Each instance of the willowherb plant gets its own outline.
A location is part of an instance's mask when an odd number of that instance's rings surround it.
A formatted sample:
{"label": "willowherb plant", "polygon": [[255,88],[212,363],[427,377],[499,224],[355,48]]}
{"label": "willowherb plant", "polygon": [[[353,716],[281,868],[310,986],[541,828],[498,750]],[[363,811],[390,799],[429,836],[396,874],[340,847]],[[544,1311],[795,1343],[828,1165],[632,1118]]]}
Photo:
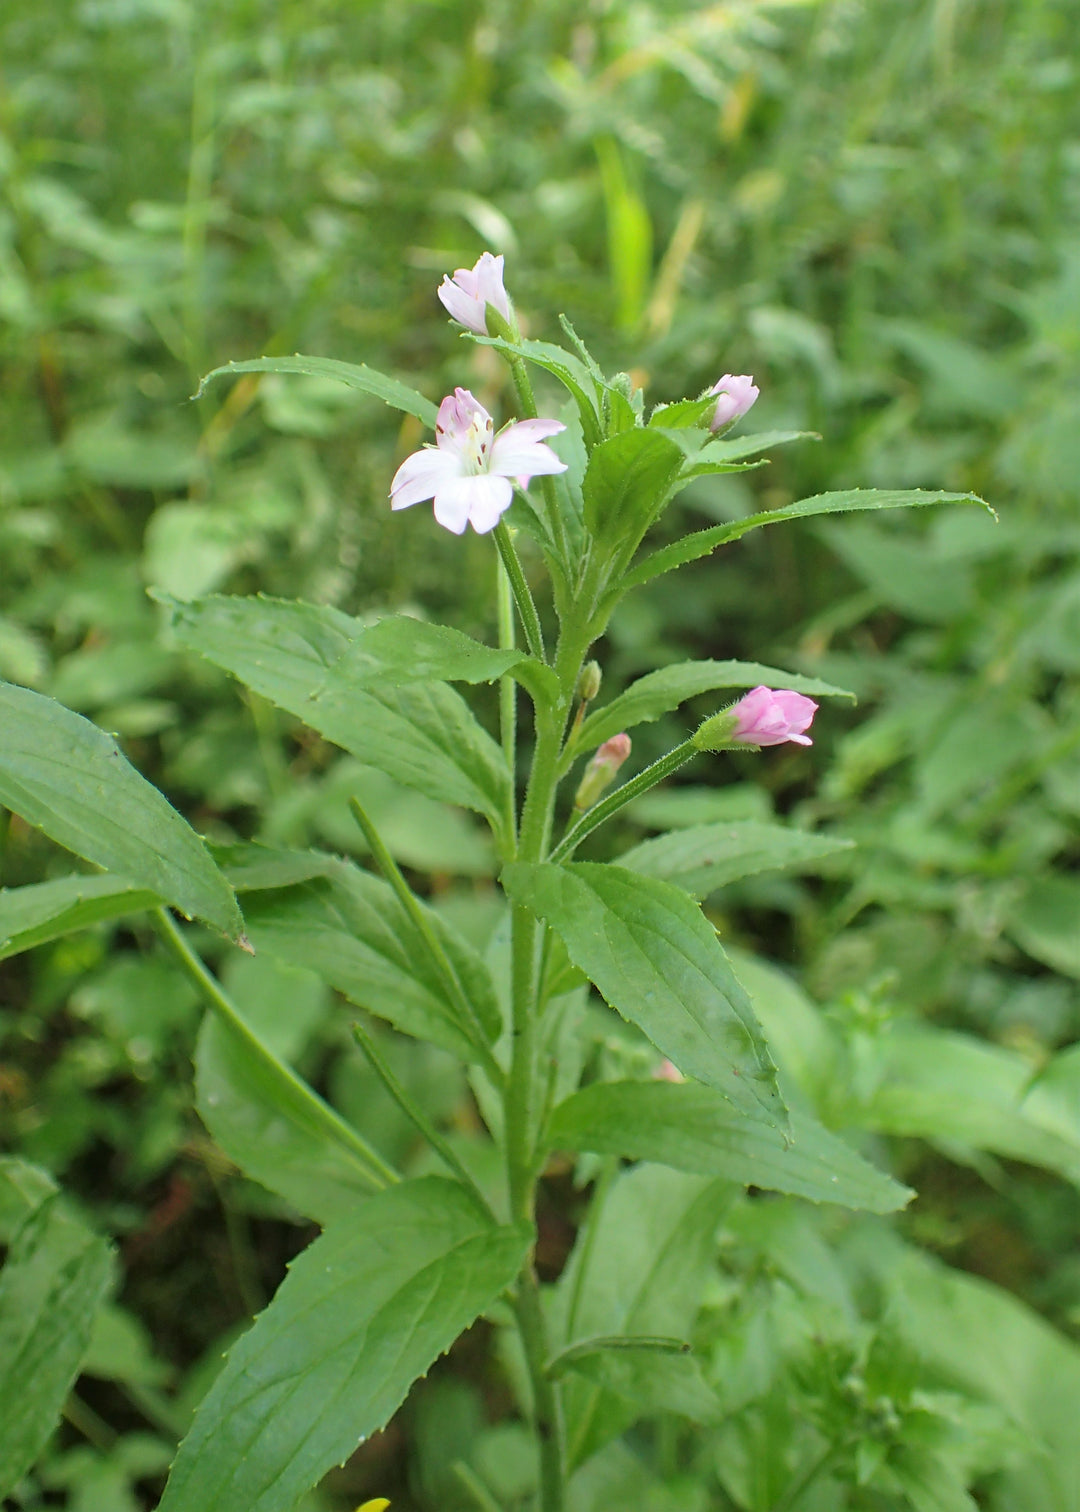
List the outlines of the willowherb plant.
{"label": "willowherb plant", "polygon": [[[233,1348],[177,1453],[161,1512],[286,1512],[397,1410],[412,1383],[483,1313],[519,1338],[521,1414],[535,1431],[540,1512],[562,1510],[573,1471],[662,1397],[707,1390],[681,1332],[697,1301],[659,1296],[601,1329],[589,1298],[591,1253],[618,1240],[590,1218],[562,1279],[542,1288],[534,1266],[537,1184],[554,1151],[636,1161],[645,1194],[655,1165],[708,1239],[734,1189],[748,1186],[884,1213],[901,1207],[910,1194],[806,1114],[788,1112],[754,1008],[699,903],[702,871],[720,867],[725,881],[788,859],[790,831],[755,824],[751,856],[737,826],[703,826],[639,845],[614,864],[576,859],[580,845],[629,803],[704,751],[805,744],[819,700],[842,690],[754,663],[691,661],[650,673],[604,704],[598,646],[617,607],[633,590],[766,524],[819,514],[971,499],[969,494],[861,491],[830,493],[648,547],[648,531],[691,479],[738,470],[793,435],[731,436],[759,393],[750,377],[726,375],[703,395],[651,410],[624,374],[607,378],[566,322],[567,347],[521,338],[500,259],[487,254],[437,291],[470,339],[489,344],[508,361],[521,417],[501,428],[464,387],[434,406],[421,394],[368,368],[316,358],[258,359],[215,371],[329,373],[430,424],[436,440],[401,463],[389,492],[394,510],[430,499],[440,525],[493,536],[498,646],[404,615],[365,624],[333,609],[296,602],[222,597],[169,605],[172,635],[335,743],[423,795],[482,815],[497,851],[506,924],[483,956],[407,884],[370,814],[352,804],[379,875],[328,855],[245,846],[211,850],[89,722],[28,690],[0,685],[6,739],[0,754],[0,801],[102,870],[23,889],[17,950],[98,920],[145,910],[211,1010],[197,1050],[197,1100],[206,1123],[236,1164],[323,1227],[265,1310]],[[443,1165],[445,1174],[405,1179],[251,1031],[167,909],[172,908],[261,953],[310,967],[362,1009],[461,1058],[503,1170],[493,1184],[410,1097],[361,1023],[354,1034],[374,1069]],[[628,731],[702,693],[749,689],[664,756],[615,786],[632,754]],[[35,1408],[0,1476],[2,1494],[40,1451],[86,1342],[74,1324],[71,1342],[41,1365]],[[649,1052],[609,1080],[584,1056],[586,983],[639,1032]],[[529,536],[547,569],[556,634],[550,645],[516,547]],[[500,738],[492,737],[454,686],[499,681]],[[569,396],[560,419],[537,415],[530,368],[552,374]],[[523,791],[517,783],[522,705],[527,700],[530,743]],[[43,1199],[22,1184],[28,1226]]]}

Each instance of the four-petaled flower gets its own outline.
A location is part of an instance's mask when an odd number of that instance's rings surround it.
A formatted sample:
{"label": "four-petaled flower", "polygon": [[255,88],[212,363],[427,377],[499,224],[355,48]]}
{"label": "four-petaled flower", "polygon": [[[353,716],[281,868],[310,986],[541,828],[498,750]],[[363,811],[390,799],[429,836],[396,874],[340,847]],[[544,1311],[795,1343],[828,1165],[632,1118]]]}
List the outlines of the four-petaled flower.
{"label": "four-petaled flower", "polygon": [[503,282],[504,256],[484,252],[472,269],[456,269],[452,278],[446,274],[437,291],[438,297],[450,315],[468,330],[480,335],[488,335],[486,308],[490,304],[507,323],[511,320],[510,304]]}
{"label": "four-petaled flower", "polygon": [[524,489],[533,476],[560,473],[567,467],[543,441],[566,428],[560,421],[536,418],[505,425],[496,435],[491,416],[468,390],[459,387],[440,404],[436,425],[436,443],[408,456],[398,469],[391,484],[391,507],[397,511],[432,498],[436,521],[456,534],[462,534],[469,522],[479,534],[492,530],[513,499],[513,479]]}
{"label": "four-petaled flower", "polygon": [[728,739],[734,744],[744,744],[762,747],[789,742],[810,746],[813,742],[804,732],[809,728],[818,706],[815,701],[793,690],[775,690],[759,685],[746,694],[729,712],[737,721]]}
{"label": "four-petaled flower", "polygon": [[709,427],[711,431],[715,432],[747,413],[759,396],[759,389],[754,383],[752,376],[725,374],[708,392],[719,396]]}

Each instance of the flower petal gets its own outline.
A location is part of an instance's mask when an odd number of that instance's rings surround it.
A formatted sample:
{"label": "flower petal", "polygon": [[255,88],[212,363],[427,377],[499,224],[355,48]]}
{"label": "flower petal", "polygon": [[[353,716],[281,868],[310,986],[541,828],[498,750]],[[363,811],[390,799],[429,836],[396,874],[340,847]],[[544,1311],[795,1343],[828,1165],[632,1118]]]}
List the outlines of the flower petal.
{"label": "flower petal", "polygon": [[405,459],[395,474],[391,486],[392,509],[399,510],[434,496],[443,482],[460,475],[461,463],[457,455],[426,447]]}
{"label": "flower petal", "polygon": [[537,475],[556,474],[567,470],[567,465],[543,442],[532,438],[527,427],[537,424],[553,424],[554,422],[524,421],[507,427],[497,435],[492,446],[489,469],[492,474],[527,479]]}
{"label": "flower petal", "polygon": [[509,507],[513,497],[513,488],[508,479],[486,473],[467,480],[471,487],[471,500],[468,519],[476,532],[482,534],[494,528],[502,514]]}
{"label": "flower petal", "polygon": [[452,318],[456,320],[467,329],[477,334],[486,334],[485,306],[463,289],[447,275],[437,290],[437,296]]}
{"label": "flower petal", "polygon": [[470,490],[477,479],[470,477],[461,477],[449,480],[440,487],[434,498],[434,513],[436,521],[445,528],[457,535],[462,535],[468,522],[472,495]]}

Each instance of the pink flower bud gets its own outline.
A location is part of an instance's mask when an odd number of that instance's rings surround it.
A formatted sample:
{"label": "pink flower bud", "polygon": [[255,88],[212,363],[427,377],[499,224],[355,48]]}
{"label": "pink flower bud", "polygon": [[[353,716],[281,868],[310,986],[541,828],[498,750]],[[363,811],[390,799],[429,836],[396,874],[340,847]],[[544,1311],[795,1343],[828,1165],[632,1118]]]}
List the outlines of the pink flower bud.
{"label": "pink flower bud", "polygon": [[484,252],[472,269],[457,269],[452,277],[446,274],[437,292],[438,297],[451,316],[467,329],[475,334],[488,335],[486,308],[491,305],[507,323],[511,320],[510,302],[503,283],[504,256]]}
{"label": "pink flower bud", "polygon": [[586,766],[574,802],[575,809],[582,812],[592,807],[611,783],[632,749],[630,737],[625,732],[613,736],[599,747]]}
{"label": "pink flower bud", "polygon": [[745,744],[765,747],[790,742],[808,746],[813,742],[803,732],[809,728],[819,705],[813,700],[792,690],[772,690],[764,686],[758,686],[745,695],[730,711],[737,721],[729,740],[734,744]]}
{"label": "pink flower bud", "polygon": [[746,414],[758,398],[759,390],[750,375],[737,375],[725,374],[708,392],[719,396],[709,427],[713,433]]}

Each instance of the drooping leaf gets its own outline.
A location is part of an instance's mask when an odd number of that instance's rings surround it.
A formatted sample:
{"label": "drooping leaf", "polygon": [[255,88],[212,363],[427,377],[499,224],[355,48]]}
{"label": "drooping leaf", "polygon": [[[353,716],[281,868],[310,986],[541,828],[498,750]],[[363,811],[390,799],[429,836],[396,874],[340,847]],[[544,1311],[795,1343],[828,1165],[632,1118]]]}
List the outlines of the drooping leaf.
{"label": "drooping leaf", "polygon": [[[262,598],[213,597],[193,604],[172,604],[172,627],[179,640],[358,757],[428,796],[485,813],[497,827],[503,823],[509,778],[501,749],[476,720],[463,700],[442,681],[428,681],[437,665],[442,677],[472,680],[498,676],[518,654],[494,651],[442,627],[389,631],[364,625],[332,608]],[[401,645],[419,646],[426,639],[422,674],[414,676]],[[366,659],[373,633],[375,651]]]}
{"label": "drooping leaf", "polygon": [[563,940],[571,960],[591,979],[612,1007],[637,1025],[680,1070],[720,1092],[748,1118],[784,1129],[787,1116],[776,1083],[776,1072],[748,997],[735,977],[713,928],[687,894],[665,882],[637,875],[620,867],[581,862],[564,865],[514,863],[503,870],[503,883],[510,896],[545,920]]}
{"label": "drooping leaf", "polygon": [[392,407],[415,416],[430,428],[434,429],[438,408],[425,397],[399,381],[366,366],[323,357],[295,355],[282,357],[266,357],[230,363],[212,370],[201,379],[195,398],[200,398],[208,385],[215,377],[241,375],[249,373],[280,373],[332,378],[381,400]]}
{"label": "drooping leaf", "polygon": [[683,462],[683,452],[675,442],[657,430],[636,427],[610,437],[595,447],[590,456],[583,483],[584,516],[587,527],[598,541],[611,548],[623,547],[628,554],[666,503],[670,488]]}
{"label": "drooping leaf", "polygon": [[482,344],[492,346],[508,355],[523,358],[555,376],[571,395],[577,405],[584,436],[591,447],[600,437],[599,418],[596,403],[596,384],[589,370],[581,360],[556,344],[527,339],[514,343],[498,337],[481,337],[471,338]]}
{"label": "drooping leaf", "polygon": [[476,1059],[479,1044],[494,1044],[503,1026],[490,975],[480,958],[443,919],[423,906],[472,1010],[468,1020],[429,955],[422,936],[388,883],[348,863],[336,862],[325,876],[290,888],[249,894],[246,909],[249,932],[256,949],[311,969],[356,1004],[388,1020],[404,1032],[430,1041],[467,1060]]}
{"label": "drooping leaf", "polygon": [[201,839],[164,797],[129,764],[114,740],[90,722],[43,695],[0,682],[0,802],[72,852],[235,938],[243,926],[232,890],[215,865]]}
{"label": "drooping leaf", "polygon": [[793,504],[693,533],[653,553],[625,575],[617,586],[620,593],[633,586],[649,581],[657,576],[710,553],[719,546],[738,539],[750,530],[785,520],[842,512],[924,506],[933,504],[974,503],[991,508],[975,494],[916,490],[879,490],[869,489],[830,492],[799,501]]}
{"label": "drooping leaf", "polygon": [[712,1089],[691,1083],[625,1081],[596,1083],[579,1091],[554,1110],[546,1137],[553,1148],[588,1151],[671,1165],[677,1169],[852,1208],[881,1213],[896,1211],[914,1194],[873,1167],[811,1117],[793,1112],[791,1140],[785,1140],[777,1129],[743,1117]]}
{"label": "drooping leaf", "polygon": [[398,1185],[368,1200],[362,1224],[347,1216],[329,1227],[294,1263],[273,1301],[230,1352],[226,1365],[197,1412],[191,1432],[181,1446],[159,1509],[167,1512],[292,1512],[298,1501],[333,1466],[344,1462],[360,1441],[386,1424],[412,1384],[519,1272],[531,1240],[527,1230],[497,1226],[463,1188],[449,1181],[428,1178]]}
{"label": "drooping leaf", "polygon": [[195,1053],[196,1105],[205,1125],[228,1157],[248,1176],[285,1198],[298,1211],[324,1225],[340,1214],[355,1212],[359,1202],[387,1184],[385,1169],[353,1129],[263,1043],[250,1026],[207,1013]]}
{"label": "drooping leaf", "polygon": [[0,960],[91,925],[161,906],[162,899],[157,895],[110,876],[76,875],[47,882],[0,890]]}
{"label": "drooping leaf", "polygon": [[584,721],[573,746],[575,753],[593,749],[614,734],[631,729],[637,724],[654,721],[696,695],[727,688],[738,689],[763,685],[792,690],[813,697],[855,697],[850,692],[818,679],[751,662],[702,660],[674,664],[644,675],[609,703],[592,712]]}
{"label": "drooping leaf", "polygon": [[813,834],[779,825],[743,821],[689,827],[645,841],[619,857],[619,864],[640,874],[665,879],[700,899],[728,883],[764,871],[785,868],[812,870],[819,861],[853,847],[852,841],[834,836]]}
{"label": "drooping leaf", "polygon": [[69,1214],[56,1193],[45,1197],[16,1229],[0,1275],[0,1496],[6,1499],[40,1454],[51,1435],[90,1341],[95,1315],[112,1281],[112,1252],[107,1242]]}

